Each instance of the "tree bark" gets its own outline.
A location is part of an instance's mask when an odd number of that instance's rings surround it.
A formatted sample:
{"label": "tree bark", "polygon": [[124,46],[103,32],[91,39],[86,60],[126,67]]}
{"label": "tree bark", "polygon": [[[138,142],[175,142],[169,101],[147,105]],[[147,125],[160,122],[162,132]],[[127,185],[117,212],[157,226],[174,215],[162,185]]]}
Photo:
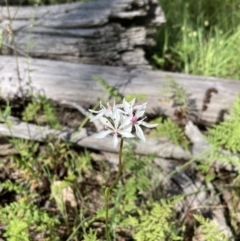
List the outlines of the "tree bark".
{"label": "tree bark", "polygon": [[40,6],[36,8],[27,6],[21,7],[10,7],[10,18],[6,7],[0,7],[0,27],[4,29],[3,38],[3,45],[5,46],[2,53],[7,54],[11,54],[13,46],[12,36],[9,32],[9,27],[10,19],[12,19],[12,24],[13,32],[18,51],[22,55],[28,55],[46,59],[65,60],[71,62],[86,63],[91,64],[121,66],[132,66],[142,68],[151,68],[145,57],[145,49],[154,45],[155,43],[153,36],[157,27],[165,22],[164,15],[159,5],[157,0],[100,0],[81,3],[64,4],[51,6]]}

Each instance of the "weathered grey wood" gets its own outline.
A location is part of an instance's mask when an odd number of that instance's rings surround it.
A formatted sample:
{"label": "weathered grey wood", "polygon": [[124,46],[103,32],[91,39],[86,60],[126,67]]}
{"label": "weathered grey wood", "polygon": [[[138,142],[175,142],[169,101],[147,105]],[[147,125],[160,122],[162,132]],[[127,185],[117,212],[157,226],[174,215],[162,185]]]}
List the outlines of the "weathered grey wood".
{"label": "weathered grey wood", "polygon": [[[76,133],[72,131],[63,131],[55,130],[45,126],[41,127],[33,124],[28,124],[24,122],[19,122],[16,120],[14,120],[10,128],[6,124],[2,123],[0,125],[0,134],[3,136],[20,138],[39,141],[43,141],[49,135],[54,135],[55,137],[68,142],[73,143],[80,146],[102,151],[113,152],[118,152],[118,148],[112,148],[112,137],[105,137],[104,141],[94,138],[93,134],[83,128],[80,132]],[[136,146],[136,153],[143,155],[149,154],[156,153],[157,156],[162,157],[177,159],[188,160],[191,158],[191,154],[179,146],[173,145],[170,141],[162,140],[157,140],[151,139],[145,143],[139,141]]]}
{"label": "weathered grey wood", "polygon": [[[223,113],[228,111],[234,102],[240,90],[240,81],[228,80],[210,77],[203,77],[158,71],[145,71],[136,69],[129,71],[125,68],[104,66],[88,65],[56,61],[33,59],[19,58],[19,62],[20,76],[22,80],[22,85],[25,96],[30,91],[36,94],[42,94],[51,99],[57,102],[65,101],[72,102],[79,104],[86,109],[94,105],[104,96],[105,90],[101,85],[92,80],[93,75],[103,78],[109,85],[118,89],[122,95],[137,94],[143,94],[147,95],[148,107],[147,112],[156,115],[163,114],[175,119],[172,103],[166,100],[166,96],[160,94],[164,85],[169,79],[173,79],[183,87],[190,96],[188,97],[196,102],[197,112],[197,117],[193,117],[191,121],[201,123],[205,125],[210,125],[217,122],[227,115]],[[16,60],[12,57],[4,56],[0,56],[0,76],[1,96],[6,99],[13,100],[17,97],[21,97],[21,95],[16,68]],[[213,87],[218,90],[218,94],[213,94],[211,102],[205,112],[201,113],[201,111],[206,90]],[[104,100],[107,98],[105,94]]]}
{"label": "weathered grey wood", "polygon": [[[61,140],[70,142],[80,146],[102,151],[115,153],[118,152],[118,148],[112,148],[112,137],[107,137],[103,139],[104,141],[94,138],[94,133],[90,132],[84,128],[80,131],[76,133],[72,130],[61,130],[61,131],[52,129],[46,126],[37,126],[33,124],[28,124],[19,120],[19,119],[12,117],[8,118],[14,123],[10,127],[3,123],[0,124],[0,135],[3,136],[20,138],[33,140],[37,141],[41,141],[45,140],[48,135],[53,135]],[[203,141],[203,137],[194,125],[191,122],[186,125],[186,133],[192,142],[192,146],[190,150],[184,150],[182,147],[174,145],[172,142],[165,138],[147,138],[147,142],[142,142],[140,141],[136,142],[136,148],[135,150],[136,154],[145,155],[154,153],[157,157],[169,159],[181,160],[190,161],[189,165],[197,161],[206,161],[206,156],[200,155],[204,152],[211,150],[211,146],[207,142]],[[230,171],[238,171],[237,167],[233,168],[230,164],[228,165],[224,165],[216,159],[213,166],[217,171],[221,168]],[[188,133],[191,127],[192,133]],[[199,136],[194,140],[193,136]],[[223,153],[222,154],[228,155],[229,153]],[[171,168],[166,168],[170,171]],[[179,169],[177,172],[181,171]]]}
{"label": "weathered grey wood", "polygon": [[[18,49],[22,52],[29,53],[30,56],[51,59],[66,60],[72,62],[111,65],[120,65],[144,67],[151,68],[148,62],[145,58],[145,53],[144,48],[155,44],[153,37],[152,27],[149,31],[146,26],[158,27],[166,20],[157,0],[100,0],[82,3],[63,4],[61,5],[32,7],[10,7],[10,15],[12,19],[12,27]],[[9,35],[9,17],[6,7],[0,7],[0,28],[4,28],[3,41],[4,48],[2,53],[10,53],[8,46],[12,44],[12,39]],[[28,49],[29,44],[34,46]]]}

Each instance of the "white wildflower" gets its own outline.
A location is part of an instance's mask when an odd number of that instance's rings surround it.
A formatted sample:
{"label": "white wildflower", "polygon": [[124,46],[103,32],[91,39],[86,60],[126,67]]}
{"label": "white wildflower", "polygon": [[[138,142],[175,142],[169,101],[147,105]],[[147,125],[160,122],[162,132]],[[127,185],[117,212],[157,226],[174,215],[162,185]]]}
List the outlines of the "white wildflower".
{"label": "white wildflower", "polygon": [[141,141],[146,141],[143,131],[140,126],[144,126],[148,128],[154,128],[159,124],[149,124],[143,120],[146,119],[143,117],[146,109],[147,103],[140,104],[140,103],[135,104],[135,98],[131,102],[127,102],[124,98],[123,103],[116,105],[114,100],[113,107],[107,102],[107,108],[100,103],[101,110],[97,111],[93,110],[88,110],[92,113],[96,113],[97,115],[91,118],[91,122],[92,121],[99,119],[103,126],[104,126],[105,130],[99,133],[94,135],[97,138],[103,138],[110,134],[113,136],[112,143],[115,148],[118,144],[118,136],[127,138],[131,138],[136,137],[132,133],[133,129],[135,129],[136,135]]}
{"label": "white wildflower", "polygon": [[128,138],[132,138],[135,136],[128,131],[129,129],[129,125],[131,125],[131,122],[130,124],[129,119],[124,119],[126,120],[122,123],[117,119],[114,120],[114,125],[112,125],[110,121],[106,118],[101,116],[100,121],[104,126],[106,130],[102,131],[99,133],[94,135],[96,139],[97,138],[103,138],[110,134],[114,135],[112,141],[114,149],[118,144],[118,135]]}

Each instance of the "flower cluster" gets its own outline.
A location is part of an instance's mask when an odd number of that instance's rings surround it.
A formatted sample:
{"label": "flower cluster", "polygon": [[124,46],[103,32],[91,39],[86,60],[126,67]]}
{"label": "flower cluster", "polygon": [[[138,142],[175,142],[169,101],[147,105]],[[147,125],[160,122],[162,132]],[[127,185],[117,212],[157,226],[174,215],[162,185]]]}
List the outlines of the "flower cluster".
{"label": "flower cluster", "polygon": [[106,108],[100,101],[100,107],[101,109],[97,111],[89,109],[90,113],[95,113],[96,115],[90,119],[90,121],[99,120],[104,127],[106,129],[95,135],[96,138],[103,138],[110,134],[114,135],[112,141],[114,148],[118,146],[118,136],[127,138],[131,138],[136,137],[132,133],[134,129],[137,137],[143,141],[146,141],[144,134],[140,126],[144,126],[150,128],[154,128],[159,124],[149,124],[145,122],[143,116],[146,109],[147,103],[139,104],[141,103],[135,103],[135,98],[131,102],[127,102],[124,98],[122,104],[116,104],[114,100],[112,107],[108,102]]}

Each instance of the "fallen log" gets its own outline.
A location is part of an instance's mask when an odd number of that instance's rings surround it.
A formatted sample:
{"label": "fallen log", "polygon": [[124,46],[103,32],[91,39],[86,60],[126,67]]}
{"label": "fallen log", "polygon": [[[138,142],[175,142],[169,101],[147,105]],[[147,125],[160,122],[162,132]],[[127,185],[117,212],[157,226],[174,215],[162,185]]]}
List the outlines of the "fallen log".
{"label": "fallen log", "polygon": [[[59,104],[68,102],[76,103],[82,106],[86,109],[94,105],[103,98],[107,99],[105,87],[93,80],[93,76],[98,76],[105,80],[108,85],[118,90],[122,96],[131,95],[145,95],[148,102],[147,113],[157,116],[165,115],[177,120],[170,95],[160,94],[166,84],[172,79],[185,90],[188,96],[187,101],[194,104],[194,114],[191,113],[191,104],[189,108],[186,118],[191,120],[195,123],[206,125],[211,125],[223,120],[238,95],[240,88],[240,82],[236,81],[210,77],[205,77],[167,72],[135,69],[130,71],[126,68],[120,67],[89,65],[47,60],[18,58],[18,67],[14,58],[9,56],[0,56],[0,76],[1,96],[6,100],[14,101],[18,98],[27,97],[30,92],[37,95],[43,95]],[[215,88],[218,93],[212,94],[211,100],[208,104],[207,109],[203,111],[206,95],[211,88]],[[18,69],[20,77],[18,77]]]}
{"label": "fallen log", "polygon": [[[151,68],[145,57],[145,49],[155,45],[153,36],[158,26],[165,22],[164,15],[157,0],[102,0],[96,1],[82,2],[49,6],[42,6],[34,7],[30,6],[16,7],[10,7],[10,17],[6,7],[0,7],[0,28],[4,30],[3,35],[3,54],[11,54],[14,45],[12,35],[14,35],[16,46],[19,54],[48,59],[63,60],[71,62],[86,63],[102,65],[133,66]],[[13,33],[11,33],[9,26],[11,21]],[[30,48],[31,45],[35,46]]]}
{"label": "fallen log", "polygon": [[[100,151],[114,153],[118,152],[118,148],[112,148],[112,137],[108,137],[104,138],[104,141],[100,141],[94,137],[93,132],[83,127],[80,131],[70,130],[60,130],[52,129],[47,126],[39,126],[34,124],[30,124],[22,121],[20,119],[12,117],[8,119],[13,123],[10,126],[4,123],[0,123],[0,132],[1,136],[11,137],[37,141],[44,141],[48,136],[52,136],[66,142],[82,147]],[[188,165],[197,161],[201,161],[203,158],[206,162],[211,152],[211,146],[204,138],[196,126],[190,121],[189,121],[185,128],[185,132],[192,144],[190,150],[187,150],[180,146],[173,144],[172,141],[166,138],[153,138],[147,139],[147,142],[143,142],[139,141],[135,143],[135,154],[142,155],[155,154],[157,158],[172,159],[182,161],[190,161]],[[216,159],[212,166],[218,171],[222,169],[232,172],[238,172],[238,167],[221,162]],[[220,154],[228,156],[229,152],[224,151]],[[176,173],[182,168],[172,171]]]}
{"label": "fallen log", "polygon": [[[104,139],[104,141],[99,141],[99,139],[94,138],[93,133],[88,131],[87,129],[83,128],[79,132],[71,131],[63,131],[52,129],[46,126],[39,126],[20,121],[14,119],[13,123],[10,127],[6,124],[0,122],[0,133],[2,136],[19,138],[38,141],[43,141],[49,136],[53,136],[61,140],[83,147],[90,148],[96,150],[110,152],[117,152],[117,149],[112,147],[112,138],[110,137]],[[187,151],[185,151],[182,147],[174,145],[168,140],[161,140],[153,139],[145,143],[139,142],[136,146],[136,154],[146,155],[147,154],[155,153],[157,156],[162,157],[177,159],[188,160],[191,158],[191,154]]]}

